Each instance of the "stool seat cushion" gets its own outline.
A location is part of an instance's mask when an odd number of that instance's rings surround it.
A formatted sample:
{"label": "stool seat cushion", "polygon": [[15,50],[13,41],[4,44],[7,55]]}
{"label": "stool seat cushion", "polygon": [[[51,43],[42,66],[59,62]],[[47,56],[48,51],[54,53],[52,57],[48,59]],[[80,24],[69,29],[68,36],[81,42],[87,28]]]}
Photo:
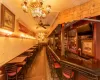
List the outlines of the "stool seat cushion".
{"label": "stool seat cushion", "polygon": [[68,79],[72,78],[70,76],[70,75],[67,74],[63,72],[63,76],[67,78]]}
{"label": "stool seat cushion", "polygon": [[72,78],[74,76],[74,72],[71,73],[71,74],[64,72],[63,71],[63,76],[68,79]]}
{"label": "stool seat cushion", "polygon": [[10,73],[7,73],[9,77],[10,76],[15,76],[18,72],[21,72],[19,71],[23,68],[22,67],[18,67],[17,69],[17,73],[15,71]]}
{"label": "stool seat cushion", "polygon": [[54,68],[61,68],[61,65],[60,64],[56,62],[57,63],[52,64],[54,65]]}

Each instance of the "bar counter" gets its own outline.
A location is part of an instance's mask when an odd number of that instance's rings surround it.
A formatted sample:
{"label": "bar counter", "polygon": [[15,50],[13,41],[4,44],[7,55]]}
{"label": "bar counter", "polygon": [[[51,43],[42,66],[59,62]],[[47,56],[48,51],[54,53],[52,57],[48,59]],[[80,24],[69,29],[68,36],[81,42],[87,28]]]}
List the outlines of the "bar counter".
{"label": "bar counter", "polygon": [[77,77],[77,73],[80,73],[88,78],[87,80],[100,80],[100,61],[99,60],[95,61],[92,61],[90,62],[87,60],[79,58],[74,58],[67,56],[68,57],[62,56],[60,55],[58,51],[56,52],[52,50],[54,49],[51,49],[48,45],[48,47],[52,52],[55,56],[58,61],[63,65],[63,64],[67,66],[68,67],[69,67],[76,72],[74,80],[78,80]]}

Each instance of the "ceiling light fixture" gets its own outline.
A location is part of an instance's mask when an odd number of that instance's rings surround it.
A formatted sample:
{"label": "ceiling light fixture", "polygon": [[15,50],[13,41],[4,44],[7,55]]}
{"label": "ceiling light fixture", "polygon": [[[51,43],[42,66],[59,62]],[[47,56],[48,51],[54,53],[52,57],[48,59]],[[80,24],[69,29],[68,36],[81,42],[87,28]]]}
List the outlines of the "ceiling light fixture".
{"label": "ceiling light fixture", "polygon": [[23,11],[27,13],[27,12],[31,12],[32,16],[32,17],[37,18],[37,17],[40,18],[44,18],[48,15],[47,14],[51,12],[51,6],[49,5],[46,6],[46,8],[43,8],[43,0],[23,0],[22,7]]}

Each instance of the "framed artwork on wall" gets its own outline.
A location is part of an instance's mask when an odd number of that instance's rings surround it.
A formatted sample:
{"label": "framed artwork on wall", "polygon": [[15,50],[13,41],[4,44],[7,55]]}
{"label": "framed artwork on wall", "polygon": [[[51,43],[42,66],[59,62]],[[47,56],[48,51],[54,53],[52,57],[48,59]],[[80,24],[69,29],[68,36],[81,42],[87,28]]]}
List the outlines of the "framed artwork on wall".
{"label": "framed artwork on wall", "polygon": [[82,43],[82,53],[88,55],[93,56],[93,41],[91,40],[83,40]]}
{"label": "framed artwork on wall", "polygon": [[1,28],[11,31],[14,31],[15,23],[15,15],[6,7],[2,4],[1,7]]}
{"label": "framed artwork on wall", "polygon": [[78,46],[77,41],[77,30],[75,29],[73,29],[69,31],[68,34],[68,45],[69,51],[70,51],[77,54],[77,44]]}

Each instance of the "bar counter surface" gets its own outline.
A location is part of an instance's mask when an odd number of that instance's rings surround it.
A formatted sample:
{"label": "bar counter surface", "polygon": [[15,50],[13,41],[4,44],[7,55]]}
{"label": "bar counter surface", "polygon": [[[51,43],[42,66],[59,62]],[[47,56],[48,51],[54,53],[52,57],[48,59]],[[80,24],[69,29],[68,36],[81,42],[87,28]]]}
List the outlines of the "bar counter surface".
{"label": "bar counter surface", "polygon": [[[48,46],[48,47],[52,52],[55,56],[58,61],[63,65],[63,64],[75,71],[76,73],[80,73],[88,78],[88,80],[100,80],[100,61],[99,60],[95,60],[90,62],[86,60],[79,58],[74,58],[67,56],[68,57],[62,56],[60,55],[59,52],[52,51],[54,50],[52,49]],[[77,74],[74,75],[76,75],[74,79],[75,80],[77,80]]]}

